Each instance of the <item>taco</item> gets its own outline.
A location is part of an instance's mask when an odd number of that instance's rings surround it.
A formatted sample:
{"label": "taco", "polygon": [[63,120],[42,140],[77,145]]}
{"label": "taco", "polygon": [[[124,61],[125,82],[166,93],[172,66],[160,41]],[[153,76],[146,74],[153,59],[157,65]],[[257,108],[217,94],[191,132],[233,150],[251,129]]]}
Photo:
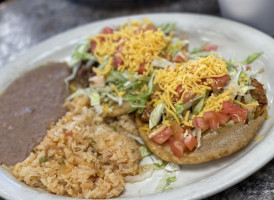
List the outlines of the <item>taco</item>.
{"label": "taco", "polygon": [[266,117],[267,113],[267,100],[265,91],[262,84],[255,79],[255,73],[250,71],[250,66],[245,66],[239,63],[233,63],[222,59],[216,55],[211,54],[204,58],[197,58],[181,65],[177,65],[156,71],[154,82],[154,90],[147,105],[142,114],[137,114],[137,124],[140,135],[150,150],[161,159],[179,164],[194,164],[201,163],[220,158],[231,154],[246,146],[258,132]]}

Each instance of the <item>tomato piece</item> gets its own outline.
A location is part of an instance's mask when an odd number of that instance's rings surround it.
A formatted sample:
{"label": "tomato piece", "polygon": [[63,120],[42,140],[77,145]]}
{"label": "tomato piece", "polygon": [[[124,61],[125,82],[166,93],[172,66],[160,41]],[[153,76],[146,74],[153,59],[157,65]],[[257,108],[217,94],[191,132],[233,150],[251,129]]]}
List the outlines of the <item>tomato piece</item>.
{"label": "tomato piece", "polygon": [[243,108],[241,108],[232,103],[228,101],[224,101],[223,104],[223,113],[229,114],[232,119],[236,122],[241,122],[245,123],[247,118],[248,112],[248,110]]}
{"label": "tomato piece", "polygon": [[205,45],[202,49],[202,51],[217,51],[218,47],[217,45],[212,44],[209,44]]}
{"label": "tomato piece", "polygon": [[122,53],[124,45],[124,42],[123,44],[119,45],[117,51],[121,53]]}
{"label": "tomato piece", "polygon": [[123,65],[123,60],[121,58],[119,53],[116,53],[114,57],[112,65],[117,68],[121,65]]}
{"label": "tomato piece", "polygon": [[168,127],[166,128],[162,131],[160,132],[156,135],[151,138],[152,141],[158,144],[162,144],[168,140],[173,134],[172,130]]}
{"label": "tomato piece", "polygon": [[146,30],[150,30],[154,32],[158,30],[157,29],[156,27],[147,27]]}
{"label": "tomato piece", "polygon": [[92,40],[91,43],[91,54],[95,55],[94,54],[97,44],[96,41]]}
{"label": "tomato piece", "polygon": [[177,140],[184,141],[184,133],[186,132],[186,128],[181,127],[176,121],[173,121],[170,126],[170,127],[173,132],[173,137]]}
{"label": "tomato piece", "polygon": [[186,92],[183,98],[183,103],[185,103],[191,100],[195,95],[193,93],[187,92]]}
{"label": "tomato piece", "polygon": [[106,27],[100,32],[103,34],[112,34],[114,31],[115,30],[111,28],[107,26],[108,27]]}
{"label": "tomato piece", "polygon": [[[192,98],[196,95],[190,92],[186,92],[184,95],[183,99],[183,103],[185,103],[192,99]],[[180,86],[177,86],[176,90],[175,90],[177,93],[178,94],[177,99],[180,99],[184,91],[184,87],[183,89],[182,85],[178,85]]]}
{"label": "tomato piece", "polygon": [[217,117],[219,121],[220,125],[225,125],[230,119],[231,118],[230,115],[223,113],[219,112],[215,112],[215,114]]}
{"label": "tomato piece", "polygon": [[182,95],[184,91],[184,87],[183,89],[182,85],[178,85],[175,91],[177,92],[178,96],[179,99]]}
{"label": "tomato piece", "polygon": [[249,71],[253,70],[252,69],[251,66],[246,66],[246,70]]}
{"label": "tomato piece", "polygon": [[181,63],[186,61],[190,58],[189,57],[188,53],[184,52],[179,52],[181,51],[177,52],[173,59],[173,61],[177,63]]}
{"label": "tomato piece", "polygon": [[184,142],[188,149],[191,151],[196,147],[198,143],[196,138],[191,134],[188,134],[187,138],[186,136]]}
{"label": "tomato piece", "polygon": [[173,153],[173,154],[179,158],[181,158],[182,157],[184,152],[187,148],[184,142],[179,140],[177,140],[172,137],[169,139],[170,143],[170,147]]}
{"label": "tomato piece", "polygon": [[196,128],[204,129],[205,130],[209,128],[209,124],[207,123],[203,117],[196,117],[192,120],[194,120],[194,124]]}
{"label": "tomato piece", "polygon": [[218,90],[219,92],[219,89],[226,85],[227,81],[231,80],[229,79],[231,78],[227,75],[226,75],[222,77],[218,77],[212,78],[214,80],[214,84],[213,82],[212,87],[213,91],[217,92]]}
{"label": "tomato piece", "polygon": [[214,111],[207,111],[209,112],[205,112],[203,115],[204,120],[207,122],[208,122],[210,128],[214,130],[217,130],[219,127],[219,121],[217,115],[216,116]]}
{"label": "tomato piece", "polygon": [[138,74],[142,74],[147,71],[146,70],[145,66],[146,62],[142,62],[144,63],[141,63],[139,67]]}

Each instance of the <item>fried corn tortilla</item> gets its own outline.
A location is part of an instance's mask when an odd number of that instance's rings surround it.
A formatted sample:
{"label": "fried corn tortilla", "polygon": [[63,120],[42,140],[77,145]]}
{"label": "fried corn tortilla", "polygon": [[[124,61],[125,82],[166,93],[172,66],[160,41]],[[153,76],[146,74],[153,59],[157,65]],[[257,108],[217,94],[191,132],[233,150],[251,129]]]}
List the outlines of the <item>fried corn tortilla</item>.
{"label": "fried corn tortilla", "polygon": [[[197,164],[209,161],[223,157],[231,154],[241,149],[247,145],[258,132],[264,121],[267,113],[265,107],[262,115],[251,121],[247,124],[239,123],[229,126],[222,127],[220,131],[216,133],[207,132],[202,134],[201,141],[201,147],[198,148],[191,152],[184,153],[183,157],[179,158],[174,155],[171,150],[170,146],[168,141],[162,145],[158,145],[148,138],[146,132],[139,130],[139,134],[146,144],[151,151],[152,152],[163,160],[180,164]],[[137,127],[140,127],[144,125],[144,123],[140,118],[140,116],[137,116]]]}
{"label": "fried corn tortilla", "polygon": [[130,111],[131,107],[131,104],[130,103],[125,101],[126,102],[122,102],[124,103],[120,106],[118,104],[114,104],[114,105],[109,108],[111,108],[106,115],[106,117],[112,118],[120,116],[126,114]]}

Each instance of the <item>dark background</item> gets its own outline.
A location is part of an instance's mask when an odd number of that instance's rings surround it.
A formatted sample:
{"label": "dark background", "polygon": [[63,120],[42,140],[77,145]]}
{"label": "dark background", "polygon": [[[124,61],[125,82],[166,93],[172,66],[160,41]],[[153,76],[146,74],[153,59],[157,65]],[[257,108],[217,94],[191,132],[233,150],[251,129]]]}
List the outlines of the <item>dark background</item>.
{"label": "dark background", "polygon": [[[48,38],[66,30],[88,23],[107,18],[144,13],[167,12],[184,12],[199,13],[220,16],[220,12],[217,0],[134,0],[5,0],[7,1],[0,0],[0,68],[33,46]],[[274,160],[273,160],[253,175],[236,185],[222,192],[206,199],[219,200],[274,200]]]}

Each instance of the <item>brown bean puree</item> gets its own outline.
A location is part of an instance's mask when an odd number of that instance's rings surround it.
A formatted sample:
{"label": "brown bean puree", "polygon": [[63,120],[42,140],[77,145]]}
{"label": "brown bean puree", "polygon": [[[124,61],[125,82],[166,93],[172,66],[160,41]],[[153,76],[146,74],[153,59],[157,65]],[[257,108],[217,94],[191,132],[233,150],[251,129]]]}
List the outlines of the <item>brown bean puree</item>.
{"label": "brown bean puree", "polygon": [[63,79],[69,75],[67,65],[63,63],[51,63],[44,66],[39,67],[31,71],[26,73],[13,82],[3,93],[0,98],[0,164],[12,165],[25,159],[36,145],[43,139],[50,124],[56,122],[59,118],[65,114],[65,108],[62,106],[68,93],[67,93]]}

